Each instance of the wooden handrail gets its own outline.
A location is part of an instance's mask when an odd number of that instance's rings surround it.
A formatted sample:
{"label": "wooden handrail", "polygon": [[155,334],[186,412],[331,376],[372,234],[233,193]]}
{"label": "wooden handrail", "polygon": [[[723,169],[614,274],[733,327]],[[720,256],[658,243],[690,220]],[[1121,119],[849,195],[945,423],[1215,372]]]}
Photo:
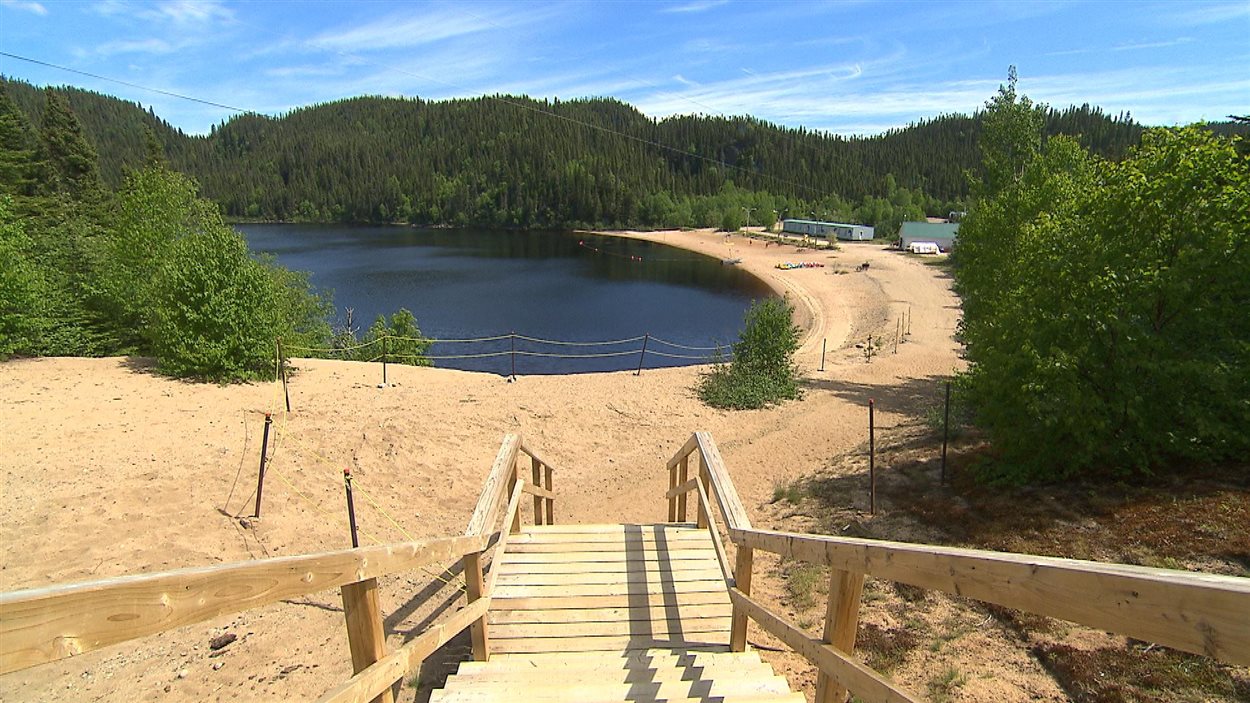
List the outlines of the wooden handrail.
{"label": "wooden handrail", "polygon": [[710,533],[718,562],[721,569],[724,580],[728,588],[733,588],[735,583],[732,570],[729,566],[721,537],[712,512],[709,500],[701,482],[697,478],[693,480],[698,497],[698,508],[703,519],[701,520]]}
{"label": "wooden handrail", "polygon": [[921,700],[884,677],[852,656],[809,636],[805,632],[770,611],[766,607],[737,588],[732,588],[729,594],[734,605],[741,608],[762,627],[817,666],[822,673],[827,673],[843,683],[861,699],[869,703],[908,703]]}
{"label": "wooden handrail", "polygon": [[469,522],[466,535],[482,535],[492,532],[497,518],[501,500],[504,495],[511,478],[515,477],[517,456],[521,443],[520,435],[506,434],[485,482],[481,494]]}
{"label": "wooden handrail", "polygon": [[1250,665],[1250,579],[1246,578],[1028,555],[842,537],[820,536],[752,529],[730,531],[731,539],[740,545],[842,570],[856,572],[1069,621],[1241,665]]}
{"label": "wooden handrail", "polygon": [[[671,473],[697,451],[700,457],[703,473],[709,482],[708,490],[710,497],[714,498],[720,509],[728,529],[751,529],[751,523],[719,451],[710,433],[705,431],[699,431],[694,433],[667,463],[666,467]],[[666,497],[670,499],[679,498],[692,489],[684,487],[684,479],[682,484],[673,483]]]}
{"label": "wooden handrail", "polygon": [[[503,529],[493,555],[490,573],[485,585],[485,596],[487,600],[492,596],[499,573],[500,561],[506,553],[507,546],[512,530]],[[504,518],[504,525],[512,525],[519,510],[520,498],[527,484],[522,480],[518,479],[513,489]]]}
{"label": "wooden handrail", "polygon": [[104,579],[0,594],[0,674],[38,665],[189,624],[437,562],[446,562],[483,549],[485,538],[467,536],[192,568],[160,573]]}
{"label": "wooden handrail", "polygon": [[465,629],[474,621],[484,616],[489,608],[490,600],[486,598],[476,601],[459,610],[443,622],[433,625],[411,642],[393,652],[329,691],[320,698],[318,703],[364,703],[387,691],[397,681],[422,662],[432,653]]}

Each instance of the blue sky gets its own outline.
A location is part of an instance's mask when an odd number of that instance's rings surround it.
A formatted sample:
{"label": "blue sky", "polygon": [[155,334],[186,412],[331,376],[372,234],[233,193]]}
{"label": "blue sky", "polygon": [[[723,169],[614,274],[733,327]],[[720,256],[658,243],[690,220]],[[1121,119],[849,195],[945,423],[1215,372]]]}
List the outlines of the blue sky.
{"label": "blue sky", "polygon": [[[660,2],[222,2],[98,0],[0,0],[0,51],[244,109],[275,115],[299,106],[365,94],[416,96],[431,99],[505,93],[552,98],[614,96],[657,118],[682,113],[756,116],[779,124],[849,134],[872,134],[944,113],[974,111],[993,94],[1011,64],[1018,66],[1021,89],[1035,100],[1058,106],[1088,102],[1113,113],[1128,111],[1142,123],[1169,125],[1250,112],[1250,0],[1231,2],[762,2],[707,0]],[[70,84],[141,102],[186,132],[203,133],[233,112],[0,56],[0,73],[38,84]]]}

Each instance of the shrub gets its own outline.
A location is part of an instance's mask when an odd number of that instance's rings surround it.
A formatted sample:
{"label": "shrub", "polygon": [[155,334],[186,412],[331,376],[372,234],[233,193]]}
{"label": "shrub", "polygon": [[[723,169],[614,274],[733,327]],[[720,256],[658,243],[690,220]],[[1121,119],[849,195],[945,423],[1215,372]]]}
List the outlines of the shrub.
{"label": "shrub", "polygon": [[732,360],[727,364],[718,364],[702,378],[698,391],[700,398],[711,406],[726,409],[756,409],[782,400],[798,398],[799,390],[793,357],[799,346],[799,329],[792,322],[793,308],[786,299],[772,298],[752,305],[745,314],[743,331],[738,342],[734,344]]}
{"label": "shrub", "polygon": [[272,368],[274,339],[282,332],[278,289],[262,264],[251,258],[244,240],[238,233],[223,225],[181,237],[171,245],[168,256],[163,260],[152,284],[153,322],[146,331],[160,369],[172,375],[212,380],[234,380],[260,377]]}
{"label": "shrub", "polygon": [[371,343],[388,336],[386,344],[388,360],[397,363],[421,366],[431,366],[431,362],[425,356],[432,342],[423,337],[411,311],[401,308],[391,315],[389,323],[384,316],[379,316],[367,331],[362,342],[369,345],[358,350],[370,359],[382,354],[382,347]]}

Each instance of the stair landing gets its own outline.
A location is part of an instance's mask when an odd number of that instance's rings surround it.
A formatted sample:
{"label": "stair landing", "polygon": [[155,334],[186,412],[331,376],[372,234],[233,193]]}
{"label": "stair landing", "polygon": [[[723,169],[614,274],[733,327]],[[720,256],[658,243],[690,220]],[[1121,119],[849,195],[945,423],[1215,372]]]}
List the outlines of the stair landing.
{"label": "stair landing", "polygon": [[622,651],[657,648],[728,651],[731,605],[709,533],[690,524],[530,526],[510,538],[501,563],[488,617],[491,654],[593,651]]}

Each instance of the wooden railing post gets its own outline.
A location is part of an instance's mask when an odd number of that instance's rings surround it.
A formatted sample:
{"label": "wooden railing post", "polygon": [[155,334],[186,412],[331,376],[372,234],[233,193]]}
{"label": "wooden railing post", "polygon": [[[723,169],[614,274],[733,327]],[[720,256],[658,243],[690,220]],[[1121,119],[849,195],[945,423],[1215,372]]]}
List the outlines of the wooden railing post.
{"label": "wooden railing post", "polygon": [[[678,496],[672,496],[668,498],[668,522],[671,523],[677,522],[677,508]],[[677,465],[669,466],[669,484],[668,489],[672,489],[679,485],[678,480],[678,469]]]}
{"label": "wooden railing post", "polygon": [[[546,524],[544,520],[544,499],[536,494],[533,498],[534,519],[533,524],[538,525]],[[539,487],[543,486],[542,464],[537,458],[531,457],[532,477],[533,486]]]}
{"label": "wooden railing post", "polygon": [[[846,654],[851,654],[854,648],[857,631],[859,610],[865,574],[831,568],[829,589],[824,629],[824,641]],[[818,673],[815,703],[845,703],[848,694],[847,689],[825,673]]]}
{"label": "wooden railing post", "polygon": [[[518,464],[514,463],[508,485],[508,493],[505,495],[511,495],[517,484],[519,477],[520,468]],[[512,517],[512,521],[508,528],[511,534],[519,533],[521,529],[521,518],[519,509]]]}
{"label": "wooden railing post", "polygon": [[[734,575],[735,587],[749,596],[751,592],[753,565],[753,548],[738,545]],[[748,616],[739,605],[735,603],[732,610],[730,647],[732,652],[745,652],[747,641],[747,628]]]}
{"label": "wooden railing post", "polygon": [[[687,494],[684,493],[677,497],[677,516],[679,522],[686,522],[688,517],[687,508]],[[688,463],[689,465],[689,455],[683,457],[678,465],[679,477],[679,485],[684,483],[689,480]]]}
{"label": "wooden railing post", "polygon": [[[545,488],[554,495],[553,480],[553,468],[548,465],[544,465],[545,469]],[[547,498],[546,509],[546,525],[554,525],[554,498]]]}
{"label": "wooden railing post", "polygon": [[[482,554],[478,552],[465,555],[463,561],[467,600],[470,605],[484,596],[484,582],[481,561]],[[470,627],[471,631],[472,650],[474,661],[487,661],[489,657],[489,639],[486,614],[474,621]]]}
{"label": "wooden railing post", "polygon": [[[379,603],[377,578],[371,578],[343,585],[341,591],[354,674],[359,673],[385,656],[385,634]],[[392,690],[388,689],[373,699],[373,703],[394,703]]]}

